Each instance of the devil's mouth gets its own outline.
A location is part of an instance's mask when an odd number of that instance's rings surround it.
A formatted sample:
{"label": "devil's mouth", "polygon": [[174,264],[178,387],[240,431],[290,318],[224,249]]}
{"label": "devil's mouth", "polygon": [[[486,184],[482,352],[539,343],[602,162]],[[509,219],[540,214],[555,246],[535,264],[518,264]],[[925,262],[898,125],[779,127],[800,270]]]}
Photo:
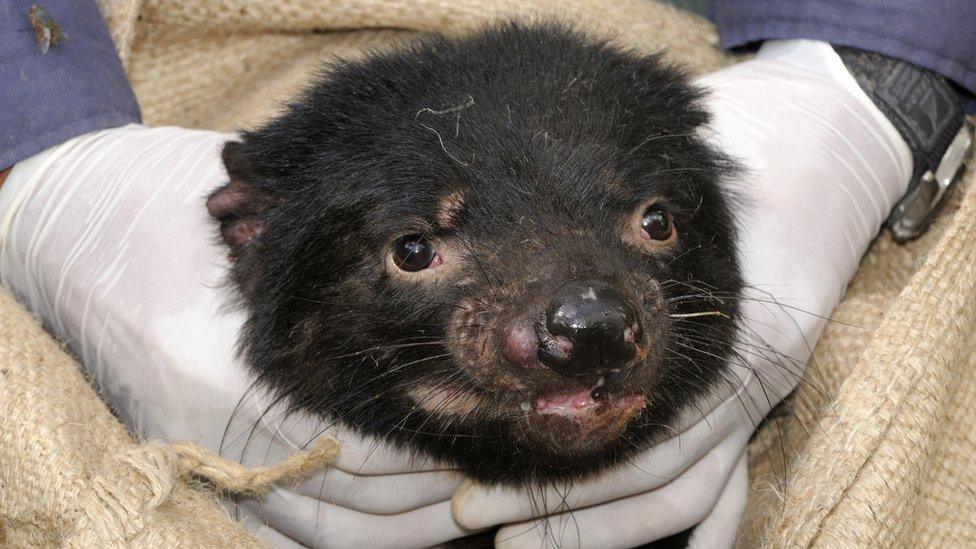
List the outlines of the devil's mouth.
{"label": "devil's mouth", "polygon": [[538,395],[530,401],[524,401],[521,405],[522,411],[541,415],[554,415],[570,418],[582,419],[616,409],[622,408],[626,411],[636,412],[643,408],[646,403],[643,395],[612,394],[607,388],[602,375],[591,387],[577,391],[543,394]]}
{"label": "devil's mouth", "polygon": [[560,452],[568,450],[601,447],[612,441],[631,419],[643,410],[647,403],[644,395],[619,390],[611,392],[605,387],[602,376],[590,387],[574,391],[537,394],[533,399],[521,402],[520,407],[528,429],[526,433],[532,438],[544,441]]}

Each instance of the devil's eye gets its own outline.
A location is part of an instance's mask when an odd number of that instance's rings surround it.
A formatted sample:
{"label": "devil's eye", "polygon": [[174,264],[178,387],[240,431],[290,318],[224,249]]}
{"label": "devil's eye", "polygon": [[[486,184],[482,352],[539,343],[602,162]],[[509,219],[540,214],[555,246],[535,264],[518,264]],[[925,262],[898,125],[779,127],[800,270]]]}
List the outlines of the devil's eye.
{"label": "devil's eye", "polygon": [[432,244],[425,238],[421,235],[411,235],[400,238],[395,245],[393,259],[397,267],[405,271],[412,272],[420,271],[435,265],[438,256]]}
{"label": "devil's eye", "polygon": [[666,240],[671,236],[673,229],[670,214],[662,206],[656,205],[651,205],[644,213],[641,222],[641,236],[646,239],[655,240]]}

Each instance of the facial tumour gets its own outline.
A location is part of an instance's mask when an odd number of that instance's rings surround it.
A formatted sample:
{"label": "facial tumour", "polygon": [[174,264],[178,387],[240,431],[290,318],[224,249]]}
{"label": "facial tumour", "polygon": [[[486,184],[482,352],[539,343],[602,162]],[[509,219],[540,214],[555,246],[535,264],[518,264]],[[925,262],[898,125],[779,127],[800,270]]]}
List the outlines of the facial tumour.
{"label": "facial tumour", "polygon": [[336,418],[364,432],[455,462],[474,477],[498,483],[570,478],[605,467],[652,443],[681,411],[719,379],[734,336],[741,282],[734,249],[734,229],[722,183],[731,165],[697,136],[708,117],[698,105],[699,93],[659,59],[621,52],[558,27],[505,25],[462,40],[434,38],[399,51],[336,67],[276,120],[226,146],[223,157],[232,182],[209,197],[208,206],[232,252],[233,274],[249,316],[241,344],[260,381],[286,397],[293,407]]}

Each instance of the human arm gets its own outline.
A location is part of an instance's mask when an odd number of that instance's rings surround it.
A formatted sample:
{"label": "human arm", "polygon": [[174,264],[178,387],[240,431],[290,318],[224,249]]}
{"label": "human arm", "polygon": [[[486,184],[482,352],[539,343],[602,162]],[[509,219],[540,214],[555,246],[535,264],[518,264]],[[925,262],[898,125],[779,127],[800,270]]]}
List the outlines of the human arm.
{"label": "human arm", "polygon": [[36,15],[32,16],[32,6],[39,5],[29,0],[0,0],[0,106],[0,167],[5,168],[78,135],[140,121],[139,109],[105,24],[94,0],[50,0],[43,3],[47,28],[41,28],[49,37],[46,51],[35,30]]}
{"label": "human arm", "polygon": [[746,49],[767,40],[810,39],[877,53],[904,61],[938,74],[957,85],[968,112],[976,110],[976,42],[971,38],[976,22],[976,4],[967,0],[890,0],[883,2],[867,0],[800,0],[794,1],[758,0],[714,0],[711,14],[719,33],[719,45],[725,49]]}

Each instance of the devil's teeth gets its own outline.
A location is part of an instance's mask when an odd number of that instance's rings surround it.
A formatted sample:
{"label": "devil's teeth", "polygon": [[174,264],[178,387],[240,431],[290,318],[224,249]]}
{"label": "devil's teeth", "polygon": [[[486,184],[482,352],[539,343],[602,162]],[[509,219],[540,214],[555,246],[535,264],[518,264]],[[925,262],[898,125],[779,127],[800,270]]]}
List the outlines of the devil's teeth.
{"label": "devil's teeth", "polygon": [[605,382],[605,378],[604,376],[600,376],[598,379],[596,384],[595,387],[600,387],[604,386]]}

